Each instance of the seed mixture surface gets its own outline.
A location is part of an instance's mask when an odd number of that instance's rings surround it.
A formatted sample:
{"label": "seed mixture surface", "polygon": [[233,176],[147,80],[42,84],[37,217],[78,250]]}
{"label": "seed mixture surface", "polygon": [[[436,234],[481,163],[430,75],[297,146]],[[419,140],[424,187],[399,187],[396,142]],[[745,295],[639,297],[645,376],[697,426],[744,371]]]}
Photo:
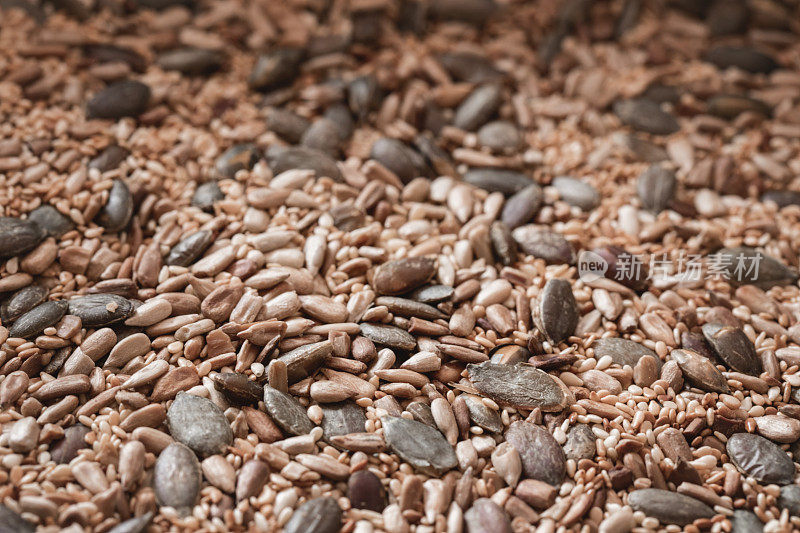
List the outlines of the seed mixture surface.
{"label": "seed mixture surface", "polygon": [[232,531],[450,533],[690,531],[787,533],[800,530],[800,288],[800,4],[795,0],[712,1],[272,0],[0,0],[0,532]]}

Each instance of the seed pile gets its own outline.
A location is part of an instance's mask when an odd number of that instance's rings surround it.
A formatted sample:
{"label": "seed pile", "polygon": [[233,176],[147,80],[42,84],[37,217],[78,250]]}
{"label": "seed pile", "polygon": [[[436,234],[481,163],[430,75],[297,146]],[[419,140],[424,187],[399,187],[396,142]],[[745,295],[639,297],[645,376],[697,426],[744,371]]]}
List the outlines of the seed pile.
{"label": "seed pile", "polygon": [[273,531],[326,533],[643,531],[786,532],[800,530],[800,289],[800,4],[793,0],[612,1],[378,0],[337,1],[145,0],[0,1],[0,531]]}

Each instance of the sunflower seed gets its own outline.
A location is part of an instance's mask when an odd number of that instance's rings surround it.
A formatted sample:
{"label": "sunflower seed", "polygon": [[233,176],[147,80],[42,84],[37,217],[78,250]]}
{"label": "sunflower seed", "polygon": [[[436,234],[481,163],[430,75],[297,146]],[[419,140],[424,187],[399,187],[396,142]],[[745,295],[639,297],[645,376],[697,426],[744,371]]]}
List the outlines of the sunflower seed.
{"label": "sunflower seed", "polygon": [[561,200],[584,211],[590,211],[599,205],[600,201],[600,197],[598,192],[593,186],[578,179],[567,176],[560,176],[553,179],[552,184],[558,192]]}
{"label": "sunflower seed", "polygon": [[0,314],[3,324],[9,324],[13,322],[18,318],[46,300],[49,293],[48,289],[39,285],[31,285],[16,292],[4,302],[0,307]]}
{"label": "sunflower seed", "polygon": [[335,499],[331,497],[322,497],[309,500],[295,510],[290,519],[284,527],[284,533],[336,533],[341,529],[342,512]]}
{"label": "sunflower seed", "polygon": [[703,335],[716,354],[729,366],[737,371],[756,376],[760,374],[762,369],[761,361],[756,353],[755,346],[741,329],[717,324],[707,324],[702,327]]}
{"label": "sunflower seed", "polygon": [[514,229],[532,220],[541,207],[543,196],[542,188],[534,183],[509,197],[505,204],[501,216],[502,222],[506,224],[509,229]]}
{"label": "sunflower seed", "polygon": [[248,81],[249,86],[253,89],[266,92],[277,89],[292,83],[299,73],[299,68],[304,54],[300,49],[284,48],[278,48],[258,58],[250,74]]}
{"label": "sunflower seed", "polygon": [[456,127],[469,131],[474,131],[487,122],[497,111],[502,101],[502,95],[500,87],[494,84],[488,84],[476,88],[460,105],[456,111],[453,122]]}
{"label": "sunflower seed", "polygon": [[662,110],[658,103],[645,99],[634,99],[630,100],[623,100],[615,102],[613,108],[614,112],[620,119],[623,123],[632,127],[637,130],[656,135],[668,135],[679,131],[680,127],[677,121],[673,116]]}
{"label": "sunflower seed", "polygon": [[552,278],[546,284],[539,298],[539,312],[538,319],[540,327],[550,340],[556,344],[561,342],[574,333],[579,317],[578,307],[572,292],[571,284],[566,280],[558,278]]}
{"label": "sunflower seed", "polygon": [[24,220],[8,217],[0,217],[0,257],[8,257],[23,254],[33,249],[45,238],[46,234],[45,230],[35,222],[30,220]]}
{"label": "sunflower seed", "polygon": [[500,192],[507,196],[515,194],[531,184],[533,180],[524,174],[510,170],[490,168],[476,168],[468,171],[464,174],[464,181],[472,185],[490,192]]}
{"label": "sunflower seed", "polygon": [[119,232],[126,228],[132,217],[134,208],[132,196],[128,187],[124,181],[118,179],[114,180],[106,203],[96,218],[98,223],[110,232]]}
{"label": "sunflower seed", "polygon": [[214,204],[226,197],[215,181],[210,181],[202,184],[198,185],[192,197],[191,204],[196,207],[208,212],[213,212]]}
{"label": "sunflower seed", "polygon": [[47,236],[59,238],[74,228],[74,223],[68,218],[55,208],[49,204],[45,204],[30,212],[28,216],[28,221],[34,222],[40,226],[45,232]]}
{"label": "sunflower seed", "polygon": [[56,324],[64,315],[69,307],[65,301],[50,301],[38,305],[18,318],[11,327],[8,332],[9,337],[29,338],[37,335],[47,328]]}
{"label": "sunflower seed", "polygon": [[365,426],[367,419],[363,409],[354,402],[349,401],[339,403],[325,404],[321,406],[323,416],[320,424],[323,430],[323,437],[326,441],[330,442],[333,437],[354,433],[361,433],[365,431]]}
{"label": "sunflower seed", "polygon": [[310,433],[314,426],[308,416],[305,409],[290,395],[268,386],[264,386],[264,401],[267,412],[275,423],[288,434],[295,435],[304,435]]}
{"label": "sunflower seed", "polygon": [[194,263],[208,248],[213,243],[214,235],[210,230],[201,230],[190,235],[180,241],[172,247],[165,260],[165,265],[187,267]]}
{"label": "sunflower seed", "polygon": [[113,294],[91,294],[68,300],[68,313],[80,318],[84,327],[92,327],[103,326],[115,323],[130,317],[134,311],[133,303],[126,298]]}
{"label": "sunflower seed", "polygon": [[163,53],[159,57],[157,61],[158,66],[164,70],[171,70],[178,71],[187,75],[206,75],[214,72],[220,69],[223,63],[223,55],[217,51],[199,48],[185,47]]}

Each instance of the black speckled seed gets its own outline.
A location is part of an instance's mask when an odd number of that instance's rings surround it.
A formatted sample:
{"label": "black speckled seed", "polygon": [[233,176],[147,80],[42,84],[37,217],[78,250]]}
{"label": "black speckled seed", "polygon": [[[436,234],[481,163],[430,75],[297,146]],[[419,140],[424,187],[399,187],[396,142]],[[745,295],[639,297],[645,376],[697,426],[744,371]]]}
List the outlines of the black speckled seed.
{"label": "black speckled seed", "polygon": [[289,520],[284,527],[284,533],[337,533],[341,527],[342,513],[335,499],[331,497],[321,497],[307,501],[296,509]]}
{"label": "black speckled seed", "polygon": [[105,326],[125,319],[131,316],[134,311],[133,303],[129,300],[121,296],[113,294],[91,294],[78,297],[69,300],[69,314],[77,316],[82,319],[82,325],[85,327]]}
{"label": "black speckled seed", "polygon": [[412,350],[416,345],[416,339],[407,331],[391,325],[363,323],[359,325],[361,334],[371,340],[375,343],[389,347],[404,350]]}
{"label": "black speckled seed", "polygon": [[87,104],[87,119],[118,119],[124,117],[137,117],[147,108],[151,95],[150,87],[140,82],[131,80],[126,80],[113,83],[95,95]]}
{"label": "black speckled seed", "polygon": [[35,533],[36,527],[32,524],[24,519],[17,513],[0,503],[0,533]]}
{"label": "black speckled seed", "polygon": [[270,159],[270,167],[274,174],[277,175],[287,170],[298,169],[307,169],[312,170],[316,173],[317,177],[328,177],[337,181],[341,181],[341,174],[335,160],[323,152],[305,147],[299,146],[281,150],[275,157]]}
{"label": "black speckled seed", "polygon": [[367,509],[378,513],[382,512],[386,505],[386,500],[385,491],[380,480],[375,474],[368,470],[362,470],[352,473],[348,481],[348,498],[353,508],[360,509]]}
{"label": "black speckled seed", "polygon": [[794,476],[794,464],[789,455],[774,443],[758,435],[747,433],[737,433],[729,437],[726,446],[727,453],[734,465],[747,475],[756,479],[759,483],[785,485],[792,483]]}
{"label": "black speckled seed", "polygon": [[215,167],[216,171],[220,177],[227,178],[233,178],[238,171],[252,169],[260,157],[259,151],[255,145],[249,144],[238,144],[233,146],[227,150],[216,160]]}
{"label": "black speckled seed", "polygon": [[45,301],[49,293],[48,289],[40,285],[31,285],[17,291],[0,305],[0,317],[6,326],[24,314]]}
{"label": "black speckled seed", "polygon": [[68,463],[77,456],[79,451],[89,446],[85,441],[85,436],[92,430],[80,423],[77,423],[64,430],[64,437],[51,445],[50,450],[50,455],[52,460],[59,464],[64,464]]}
{"label": "black speckled seed", "polygon": [[109,193],[107,202],[96,218],[96,221],[110,232],[118,232],[126,228],[132,217],[134,208],[133,202],[133,198],[128,187],[124,181],[116,178],[113,183]]}
{"label": "black speckled seed", "polygon": [[361,433],[366,431],[365,426],[367,420],[363,409],[354,402],[350,401],[321,405],[323,416],[320,426],[323,428],[323,438],[329,442],[331,437],[353,433]]}
{"label": "black speckled seed", "polygon": [[166,265],[187,267],[196,261],[208,248],[213,243],[214,235],[212,231],[208,230],[201,230],[190,235],[177,243],[170,251],[165,260]]}
{"label": "black speckled seed", "polygon": [[389,448],[403,460],[419,471],[434,476],[439,476],[457,466],[458,462],[455,452],[440,431],[423,423],[398,417],[384,416],[381,420],[384,430],[384,437]]}
{"label": "black speckled seed", "polygon": [[233,442],[233,434],[229,423],[223,412],[211,400],[183,392],[179,392],[167,412],[167,424],[173,438],[189,447],[198,455],[205,456],[221,453]]}
{"label": "black speckled seed", "polygon": [[157,64],[164,70],[170,71],[171,70],[178,71],[187,75],[204,75],[212,73],[220,69],[223,65],[224,57],[220,52],[206,49],[190,47],[185,47],[163,53],[157,60]]}
{"label": "black speckled seed", "polygon": [[115,144],[111,144],[89,162],[88,167],[97,169],[101,172],[104,172],[115,169],[127,158],[130,153],[128,150]]}
{"label": "black speckled seed", "polygon": [[45,238],[46,234],[45,230],[37,223],[33,221],[9,217],[0,217],[0,257],[10,257],[23,254],[33,249]]}
{"label": "black speckled seed", "polygon": [[9,329],[8,337],[23,338],[29,338],[38,335],[46,328],[54,325],[63,317],[67,310],[68,306],[65,301],[50,301],[38,305],[26,313],[19,317]]}
{"label": "black speckled seed", "polygon": [[188,514],[195,503],[199,494],[202,480],[200,464],[195,454],[190,448],[179,442],[175,442],[166,447],[160,454],[156,461],[153,473],[153,486],[157,500],[159,504],[176,508],[180,514],[184,516]]}
{"label": "black speckled seed", "polygon": [[636,511],[640,511],[649,516],[656,518],[663,524],[676,524],[682,526],[688,525],[695,520],[703,518],[708,519],[712,518],[715,514],[714,510],[697,499],[675,492],[659,489],[648,488],[633,491],[628,497],[628,503]]}
{"label": "black speckled seed", "polygon": [[251,72],[248,82],[251,88],[260,91],[270,91],[291,84],[299,73],[299,68],[304,55],[300,49],[281,48],[259,57]]}
{"label": "black speckled seed", "polygon": [[302,435],[307,434],[313,429],[314,425],[308,417],[306,411],[295,398],[288,394],[268,386],[264,386],[264,401],[267,412],[275,423],[288,434],[293,435]]}

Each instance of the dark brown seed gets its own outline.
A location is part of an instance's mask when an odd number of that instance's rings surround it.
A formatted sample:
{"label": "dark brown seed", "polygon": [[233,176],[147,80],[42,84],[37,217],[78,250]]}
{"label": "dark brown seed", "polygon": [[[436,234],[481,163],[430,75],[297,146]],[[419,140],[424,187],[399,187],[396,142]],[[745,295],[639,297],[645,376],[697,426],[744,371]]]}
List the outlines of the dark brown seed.
{"label": "dark brown seed", "polygon": [[481,25],[488,21],[498,10],[498,6],[494,0],[440,0],[429,5],[429,13],[435,18],[446,20],[452,20],[465,22],[477,25]]}
{"label": "dark brown seed", "polygon": [[564,453],[567,459],[572,459],[579,461],[582,459],[593,459],[596,453],[596,437],[589,426],[585,424],[577,424],[571,427],[567,433],[567,439],[563,446]]}
{"label": "dark brown seed", "polygon": [[714,351],[728,366],[737,371],[756,376],[762,372],[762,365],[752,342],[741,329],[717,324],[707,324],[702,327],[703,335]]}
{"label": "dark brown seed", "polygon": [[509,197],[504,205],[501,216],[501,220],[512,230],[530,221],[538,212],[541,206],[543,198],[543,193],[541,187],[534,183]]}
{"label": "dark brown seed", "polygon": [[104,43],[91,43],[93,44],[84,45],[83,50],[84,55],[93,62],[100,63],[123,62],[129,65],[134,71],[141,72],[145,71],[147,67],[147,60],[141,54],[130,48]]}
{"label": "dark brown seed", "polygon": [[51,445],[50,454],[52,460],[59,464],[64,464],[68,463],[77,456],[79,451],[89,447],[85,440],[86,435],[91,432],[91,429],[78,422],[64,430],[64,437]]}
{"label": "dark brown seed", "polygon": [[490,238],[492,243],[494,254],[503,265],[511,265],[517,260],[518,252],[517,244],[512,235],[511,231],[507,225],[501,221],[494,221],[490,228]]}
{"label": "dark brown seed", "polygon": [[238,144],[233,146],[227,150],[216,160],[215,167],[216,171],[220,177],[227,178],[233,178],[238,171],[243,170],[250,170],[257,163],[261,156],[258,149],[254,144]]}
{"label": "dark brown seed", "polygon": [[379,40],[382,32],[381,27],[384,17],[384,9],[360,9],[351,12],[352,30],[352,38],[354,42],[365,44],[374,44]]}
{"label": "dark brown seed", "polygon": [[249,379],[246,374],[235,372],[222,372],[215,374],[212,378],[216,389],[223,393],[228,399],[238,404],[253,404],[263,399],[263,386]]}
{"label": "dark brown seed", "polygon": [[386,505],[386,500],[385,491],[380,480],[375,474],[368,470],[361,470],[353,473],[348,480],[348,498],[353,508],[370,510],[378,513],[382,512]]}
{"label": "dark brown seed", "polygon": [[21,516],[7,507],[6,505],[0,503],[0,533],[35,533],[36,527]]}
{"label": "dark brown seed", "polygon": [[499,412],[486,406],[481,399],[470,395],[465,395],[465,402],[469,412],[470,419],[477,425],[484,429],[497,434],[503,430],[503,424]]}
{"label": "dark brown seed", "polygon": [[645,99],[629,99],[615,102],[613,108],[614,112],[624,124],[628,125],[637,130],[656,135],[668,135],[679,131],[680,127],[678,123],[674,117],[661,109],[661,107],[658,103]]}
{"label": "dark brown seed", "polygon": [[604,273],[604,277],[611,279],[635,291],[642,291],[646,289],[648,285],[648,267],[639,257],[626,251],[620,247],[611,245],[593,249],[590,254],[585,255],[582,253],[579,259],[579,264],[582,265],[584,260],[588,260],[592,261],[597,258],[591,254],[595,254],[601,258],[608,269]]}
{"label": "dark brown seed", "polygon": [[453,287],[446,285],[429,285],[416,290],[409,297],[418,302],[429,304],[433,304],[448,300],[452,297],[454,291]]}
{"label": "dark brown seed", "polygon": [[226,197],[215,181],[210,181],[205,183],[198,185],[192,197],[192,205],[208,212],[213,212],[214,204]]}
{"label": "dark brown seed", "polygon": [[650,163],[657,163],[669,159],[669,156],[663,148],[644,139],[636,135],[624,135],[621,142],[638,160]]}
{"label": "dark brown seed", "polygon": [[650,356],[658,361],[660,367],[660,360],[655,352],[644,346],[634,341],[628,339],[613,337],[598,339],[593,345],[595,357],[598,360],[605,356],[610,356],[615,364],[622,366],[627,365],[634,367],[640,358],[646,356]]}
{"label": "dark brown seed", "polygon": [[34,221],[8,217],[0,217],[0,257],[10,257],[23,254],[35,248],[46,236],[45,230]]}
{"label": "dark brown seed", "polygon": [[640,175],[637,181],[637,192],[645,208],[657,213],[665,209],[671,202],[675,192],[676,184],[676,180],[675,173],[659,165],[652,165]]}
{"label": "dark brown seed", "polygon": [[681,348],[692,351],[712,360],[714,359],[714,353],[702,334],[690,332],[684,332],[681,336]]}
{"label": "dark brown seed", "polygon": [[161,452],[156,462],[153,474],[153,487],[159,504],[176,508],[183,515],[188,514],[195,503],[199,494],[202,481],[200,463],[192,450],[183,444],[177,442],[169,445]]}
{"label": "dark brown seed", "polygon": [[718,95],[708,100],[708,112],[713,115],[729,120],[733,119],[745,112],[753,112],[763,115],[767,117],[771,116],[771,108],[762,101],[739,95]]}
{"label": "dark brown seed", "polygon": [[221,453],[233,442],[233,436],[231,428],[224,414],[217,405],[205,398],[183,392],[179,392],[167,412],[167,423],[171,435],[178,441],[186,445],[199,455],[206,456]]}
{"label": "dark brown seed", "polygon": [[685,378],[695,386],[701,389],[709,392],[728,393],[729,389],[727,382],[722,374],[710,360],[696,353],[687,350],[675,349],[670,353],[671,359],[677,362]]}
{"label": "dark brown seed", "polygon": [[384,416],[381,420],[384,431],[384,437],[389,448],[403,460],[420,472],[433,476],[439,476],[457,466],[458,462],[455,452],[440,431],[423,423],[398,417]]}
{"label": "dark brown seed", "polygon": [[63,301],[50,301],[38,305],[18,318],[10,328],[8,333],[9,337],[28,338],[38,335],[46,328],[54,325],[66,314],[68,307],[67,303]]}
{"label": "dark brown seed", "polygon": [[447,315],[431,305],[426,304],[413,300],[392,296],[382,296],[375,299],[374,304],[378,306],[386,306],[390,312],[396,315],[407,317],[418,317],[426,320],[447,319]]}
{"label": "dark brown seed", "polygon": [[428,257],[412,257],[387,262],[377,268],[372,279],[372,286],[381,295],[400,295],[411,291],[425,284],[433,277],[436,267],[435,259]]}
{"label": "dark brown seed", "polygon": [[570,284],[566,279],[554,278],[547,282],[539,298],[538,307],[539,313],[538,318],[539,326],[551,341],[557,344],[573,334],[579,319],[579,312]]}
{"label": "dark brown seed", "polygon": [[240,501],[254,496],[258,496],[268,480],[269,472],[269,467],[263,462],[257,459],[251,459],[243,464],[238,474],[236,489],[236,500]]}
{"label": "dark brown seed", "polygon": [[394,326],[379,324],[362,323],[360,326],[360,331],[362,335],[377,344],[408,351],[414,349],[416,345],[416,340],[411,334],[404,330]]}
{"label": "dark brown seed", "polygon": [[376,140],[371,149],[370,158],[376,160],[399,177],[403,183],[408,183],[417,176],[422,176],[428,174],[427,166],[422,156],[410,147],[399,140],[385,137]]}
{"label": "dark brown seed", "polygon": [[345,232],[349,232],[354,230],[363,226],[365,222],[365,214],[362,210],[350,203],[343,203],[331,208],[329,212],[333,219],[334,226]]}
{"label": "dark brown seed", "polygon": [[124,117],[137,117],[145,111],[151,96],[151,91],[149,87],[141,82],[130,80],[126,80],[113,83],[95,95],[87,104],[87,119],[111,119],[115,120]]}
{"label": "dark brown seed", "polygon": [[277,175],[287,170],[298,169],[306,169],[315,171],[317,177],[328,177],[336,181],[341,181],[341,175],[336,161],[326,154],[317,150],[300,146],[282,149],[274,158],[270,158],[270,167],[274,174]]}
{"label": "dark brown seed", "polygon": [[576,259],[574,250],[567,240],[561,235],[544,228],[532,225],[525,225],[517,228],[512,231],[512,236],[518,244],[522,251],[533,256],[544,260],[549,263],[556,264],[574,264]]}
{"label": "dark brown seed", "polygon": [[276,424],[287,433],[291,435],[302,435],[307,434],[312,430],[314,426],[308,417],[305,410],[298,402],[295,398],[288,394],[268,386],[264,386],[264,401],[267,412]]}
{"label": "dark brown seed", "polygon": [[490,362],[494,364],[513,364],[527,362],[532,356],[531,352],[526,348],[515,344],[506,344],[504,345],[499,345],[489,351]]}
{"label": "dark brown seed", "polygon": [[780,208],[786,207],[792,205],[800,205],[800,191],[782,190],[771,190],[763,193],[760,200],[762,202],[774,202]]}
{"label": "dark brown seed", "polygon": [[29,213],[28,220],[37,223],[45,232],[47,236],[58,238],[74,228],[74,223],[54,207],[48,204],[44,204]]}
{"label": "dark brown seed", "polygon": [[759,51],[749,47],[723,46],[718,46],[708,51],[705,56],[705,60],[711,63],[721,69],[725,69],[735,67],[750,73],[762,73],[767,74],[775,70],[779,67],[778,63],[771,57]]}
{"label": "dark brown seed", "polygon": [[743,509],[739,509],[734,511],[732,519],[731,518],[732,528],[731,533],[762,533],[764,528],[764,524],[753,512]]}
{"label": "dark brown seed", "polygon": [[49,293],[48,289],[40,285],[31,285],[16,292],[0,305],[0,316],[4,325],[8,325],[24,314],[45,301]]}
{"label": "dark brown seed", "polygon": [[716,514],[710,507],[696,499],[680,493],[659,489],[648,488],[633,491],[628,497],[628,504],[636,511],[640,511],[649,516],[656,518],[663,524],[676,524],[682,526],[687,525],[698,519],[710,519]]}
{"label": "dark brown seed", "polygon": [[800,516],[800,485],[786,485],[788,486],[781,487],[779,496],[777,500],[777,504],[779,508],[788,510],[790,515],[795,516]]}
{"label": "dark brown seed", "polygon": [[640,14],[642,6],[642,0],[626,0],[623,5],[622,11],[617,20],[614,33],[616,38],[620,39],[630,30],[636,26],[639,21]]}
{"label": "dark brown seed", "polygon": [[321,497],[307,501],[296,509],[284,527],[284,533],[337,533],[341,527],[342,513],[335,499],[331,497]]}
{"label": "dark brown seed", "polygon": [[418,421],[434,428],[437,428],[437,426],[430,407],[429,404],[419,401],[409,403],[406,407],[405,410],[412,414],[414,420]]}
{"label": "dark brown seed", "polygon": [[552,184],[558,192],[561,200],[584,211],[590,211],[599,205],[600,199],[598,191],[592,186],[581,180],[567,176],[561,176],[554,178]]}
{"label": "dark brown seed", "polygon": [[131,316],[134,311],[133,303],[124,297],[114,294],[91,294],[74,298],[68,301],[70,315],[78,316],[81,320],[84,327],[92,327],[103,326],[118,322]]}
{"label": "dark brown seed", "polygon": [[208,248],[213,243],[214,235],[212,231],[208,230],[201,230],[190,235],[179,242],[171,249],[165,260],[165,265],[187,267],[195,262]]}
{"label": "dark brown seed", "polygon": [[492,500],[488,498],[479,498],[473,502],[472,506],[464,513],[464,518],[467,533],[512,533],[512,527],[508,516],[504,510]]}
{"label": "dark brown seed", "polygon": [[377,108],[381,98],[380,87],[375,76],[371,75],[366,75],[357,77],[350,82],[348,86],[348,102],[351,110],[362,120],[366,118],[368,113]]}
{"label": "dark brown seed", "polygon": [[474,89],[472,93],[462,102],[456,111],[453,122],[456,127],[469,131],[474,131],[491,119],[498,109],[502,101],[502,92],[500,86],[495,84],[487,84]]}
{"label": "dark brown seed", "polygon": [[252,89],[267,92],[289,85],[293,82],[299,73],[299,69],[303,56],[303,52],[297,49],[281,48],[259,57],[251,72],[248,82]]}
{"label": "dark brown seed", "polygon": [[736,0],[716,0],[711,5],[706,15],[706,23],[712,35],[718,36],[731,34],[740,33],[745,29],[748,21],[748,8],[746,4]]}
{"label": "dark brown seed", "polygon": [[107,532],[109,533],[140,533],[144,532],[154,517],[154,513],[151,511],[140,516],[128,519],[122,522]]}
{"label": "dark brown seed", "polygon": [[348,135],[343,135],[337,124],[330,119],[326,118],[320,118],[312,123],[310,127],[306,129],[302,136],[300,143],[304,146],[313,149],[318,150],[332,157],[338,157],[342,142]]}
{"label": "dark brown seed", "polygon": [[115,179],[109,192],[108,200],[105,205],[96,218],[96,221],[110,232],[119,232],[126,228],[133,214],[134,207],[133,202],[133,198],[128,187],[123,180]]}
{"label": "dark brown seed", "polygon": [[126,149],[114,144],[109,146],[89,162],[89,168],[95,168],[102,172],[115,169],[127,158],[130,152]]}
{"label": "dark brown seed", "polygon": [[266,121],[268,129],[290,143],[295,144],[299,143],[305,130],[310,126],[309,120],[289,110],[278,108],[274,108],[269,110]]}
{"label": "dark brown seed", "polygon": [[220,52],[206,49],[190,47],[186,47],[163,53],[157,60],[158,66],[167,71],[174,70],[186,75],[206,75],[219,70],[222,66],[224,58]]}
{"label": "dark brown seed", "polygon": [[332,353],[332,346],[330,341],[325,341],[304,345],[297,348],[279,357],[278,360],[282,362],[286,365],[288,379],[291,384],[314,375],[324,363],[326,358]]}
{"label": "dark brown seed", "polygon": [[546,429],[525,421],[518,421],[511,424],[505,435],[506,440],[516,449],[520,456],[525,477],[542,481],[554,486],[559,486],[563,480],[566,473],[566,459],[563,450],[556,440]]}
{"label": "dark brown seed", "polygon": [[439,60],[442,65],[455,80],[470,83],[481,83],[502,81],[505,77],[505,73],[497,69],[491,60],[485,57],[469,52],[450,52],[439,55]]}
{"label": "dark brown seed", "polygon": [[323,413],[323,417],[320,425],[323,429],[323,438],[329,442],[332,437],[354,433],[361,433],[365,432],[366,416],[363,409],[354,402],[350,401],[320,405]]}
{"label": "dark brown seed", "polygon": [[761,436],[748,433],[737,433],[729,437],[726,446],[727,452],[731,460],[737,468],[747,475],[756,479],[759,483],[785,485],[793,482],[795,468],[790,456],[777,445]]}
{"label": "dark brown seed", "polygon": [[477,168],[467,171],[464,175],[464,181],[470,184],[490,192],[500,192],[505,195],[509,196],[518,192],[531,184],[532,180],[526,175],[516,171],[491,168]]}
{"label": "dark brown seed", "polygon": [[497,120],[484,125],[477,131],[478,142],[483,146],[498,151],[515,150],[519,148],[522,142],[522,137],[518,129],[513,123],[507,121]]}
{"label": "dark brown seed", "polygon": [[774,258],[750,247],[723,248],[708,259],[712,263],[718,265],[727,277],[726,279],[732,284],[736,285],[751,284],[765,290],[777,285],[783,285],[794,284],[798,279],[798,274]]}
{"label": "dark brown seed", "polygon": [[468,365],[469,378],[478,391],[482,394],[501,404],[524,409],[530,409],[539,408],[543,411],[560,411],[566,406],[566,398],[564,392],[559,385],[545,372],[527,365],[499,365],[486,362],[479,365],[473,364]]}

